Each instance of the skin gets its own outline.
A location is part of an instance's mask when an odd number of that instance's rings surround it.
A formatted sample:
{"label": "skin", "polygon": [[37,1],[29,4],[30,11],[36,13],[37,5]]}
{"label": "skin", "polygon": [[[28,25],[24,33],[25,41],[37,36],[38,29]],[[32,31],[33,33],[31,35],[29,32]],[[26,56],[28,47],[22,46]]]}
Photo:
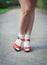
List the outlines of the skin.
{"label": "skin", "polygon": [[36,0],[19,0],[19,1],[21,8],[22,11],[20,15],[19,22],[19,31],[21,34],[25,34],[30,35],[33,27],[34,20],[35,8]]}

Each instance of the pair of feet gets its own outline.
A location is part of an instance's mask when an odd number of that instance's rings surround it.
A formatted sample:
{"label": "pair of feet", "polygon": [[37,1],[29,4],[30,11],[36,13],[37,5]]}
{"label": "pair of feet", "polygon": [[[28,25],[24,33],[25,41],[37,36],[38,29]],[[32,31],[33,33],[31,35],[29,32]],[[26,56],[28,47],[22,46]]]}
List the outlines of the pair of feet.
{"label": "pair of feet", "polygon": [[[23,49],[25,52],[30,52],[32,50],[30,44],[30,39],[23,39],[19,37],[18,37],[13,45],[13,48],[17,51],[21,51]],[[24,46],[23,47],[22,49],[22,44],[22,42]]]}

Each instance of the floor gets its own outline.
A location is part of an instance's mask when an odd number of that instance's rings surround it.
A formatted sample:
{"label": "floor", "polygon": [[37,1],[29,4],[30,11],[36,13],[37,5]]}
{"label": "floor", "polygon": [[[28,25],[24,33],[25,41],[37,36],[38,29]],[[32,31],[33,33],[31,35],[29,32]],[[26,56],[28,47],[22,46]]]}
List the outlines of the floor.
{"label": "floor", "polygon": [[18,26],[19,18],[21,10],[22,9],[13,9],[5,13],[1,14],[0,15],[0,65],[47,65],[47,12],[41,11],[36,9],[35,12],[35,17],[34,24],[31,36],[31,40],[30,43],[32,47],[32,52],[28,53],[26,53],[22,50],[23,51],[17,52],[15,51],[12,46],[13,46],[13,44],[17,37],[18,33]]}

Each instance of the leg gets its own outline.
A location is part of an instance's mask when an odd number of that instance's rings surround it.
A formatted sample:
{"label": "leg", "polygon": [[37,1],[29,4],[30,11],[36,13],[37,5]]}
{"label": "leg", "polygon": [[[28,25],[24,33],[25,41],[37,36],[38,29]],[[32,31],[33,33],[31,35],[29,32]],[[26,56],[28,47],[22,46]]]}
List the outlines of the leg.
{"label": "leg", "polygon": [[26,31],[27,26],[29,23],[31,19],[31,0],[19,0],[21,7],[22,10],[19,22],[19,31],[21,34],[25,34],[25,29]]}
{"label": "leg", "polygon": [[[31,12],[30,14],[31,10],[31,0],[19,0],[21,7],[22,11],[19,22],[19,29],[20,35],[19,36],[20,38],[16,40],[13,46],[14,49],[19,51],[21,48],[21,44],[23,40],[24,36],[23,34],[25,34],[25,32],[26,28],[29,23],[29,22],[31,19],[31,14],[30,16]],[[21,40],[21,38],[22,38],[22,39]]]}
{"label": "leg", "polygon": [[25,34],[26,32],[25,39],[26,41],[24,43],[24,51],[30,51],[31,50],[30,43],[29,45],[30,41],[27,40],[30,40],[31,33],[34,21],[34,17],[35,9],[36,0],[31,0],[31,20],[30,20],[28,25],[27,26],[26,30]]}
{"label": "leg", "polygon": [[34,21],[34,17],[35,11],[36,0],[31,0],[32,9],[31,14],[31,19],[28,25],[27,24],[26,33],[27,35],[31,35],[31,33]]}

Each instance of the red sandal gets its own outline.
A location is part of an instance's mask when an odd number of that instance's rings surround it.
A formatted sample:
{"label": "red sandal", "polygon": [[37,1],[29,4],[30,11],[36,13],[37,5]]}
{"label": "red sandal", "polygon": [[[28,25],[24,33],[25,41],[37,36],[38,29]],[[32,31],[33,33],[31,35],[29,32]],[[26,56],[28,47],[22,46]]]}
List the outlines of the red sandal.
{"label": "red sandal", "polygon": [[[16,51],[21,51],[21,49],[22,49],[20,45],[18,45],[15,43],[14,42],[13,47]],[[23,41],[25,40],[23,39],[22,39],[19,37],[17,38]]]}
{"label": "red sandal", "polygon": [[[26,52],[30,52],[32,50],[31,46],[26,46],[28,47],[24,47],[23,50]],[[30,39],[26,39],[25,41],[29,41],[30,43]]]}

